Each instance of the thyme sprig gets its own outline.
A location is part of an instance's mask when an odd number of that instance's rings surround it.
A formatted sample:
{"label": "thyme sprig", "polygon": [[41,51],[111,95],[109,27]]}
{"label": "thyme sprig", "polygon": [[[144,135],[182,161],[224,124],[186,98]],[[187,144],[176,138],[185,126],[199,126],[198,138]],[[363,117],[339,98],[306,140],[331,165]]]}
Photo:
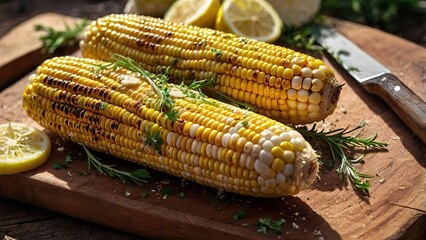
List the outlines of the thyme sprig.
{"label": "thyme sprig", "polygon": [[193,81],[188,85],[186,86],[190,89],[198,91],[201,91],[203,87],[204,88],[207,87],[212,88],[215,86],[217,78],[217,75],[215,74],[210,78],[212,79],[209,79]]}
{"label": "thyme sprig", "polygon": [[47,33],[39,38],[43,44],[42,53],[47,53],[51,54],[55,52],[59,47],[73,46],[78,43],[78,38],[82,33],[84,29],[88,24],[86,19],[85,19],[79,23],[77,23],[72,27],[65,23],[65,30],[56,30],[50,27],[45,26],[41,24],[38,24],[34,26],[35,31],[43,31]]}
{"label": "thyme sprig", "polygon": [[115,54],[113,58],[113,62],[98,65],[96,69],[94,69],[95,72],[99,72],[104,69],[116,69],[120,67],[124,68],[137,73],[141,75],[145,79],[146,79],[151,86],[160,98],[159,105],[160,103],[160,111],[165,112],[172,109],[174,105],[174,99],[170,96],[166,81],[158,75],[152,73],[144,69],[132,59],[118,54]]}
{"label": "thyme sprig", "polygon": [[93,166],[98,172],[102,174],[112,176],[110,177],[121,179],[125,183],[134,183],[138,185],[142,185],[148,181],[144,180],[150,178],[149,172],[145,169],[139,169],[131,171],[125,171],[119,170],[114,168],[115,165],[111,165],[103,164],[100,159],[91,153],[87,147],[83,144],[81,144],[83,147],[87,156],[88,168],[89,170]]}
{"label": "thyme sprig", "polygon": [[177,86],[180,91],[186,96],[190,99],[194,100],[198,103],[203,103],[216,106],[218,105],[213,101],[208,100],[207,96],[206,96],[202,90],[207,89],[212,87],[210,86],[214,86],[216,79],[214,76],[212,79],[208,80],[201,80],[193,81],[188,85],[187,85],[182,81],[180,85]]}
{"label": "thyme sprig", "polygon": [[[370,150],[375,149],[380,149],[388,146],[388,143],[374,141],[376,140],[377,132],[369,137],[362,137],[361,134],[362,130],[365,126],[365,122],[361,121],[359,125],[351,129],[349,127],[326,131],[317,129],[315,123],[310,130],[306,126],[294,128],[299,132],[321,152],[322,147],[327,147],[330,154],[330,158],[324,158],[324,155],[320,160],[322,165],[328,170],[330,170],[337,166],[337,171],[340,181],[347,184],[348,178],[354,190],[360,190],[364,195],[369,195],[369,190],[370,184],[368,180],[372,176],[358,172],[355,165],[363,163],[364,154],[357,157],[354,157],[358,149]],[[356,135],[351,136],[356,130],[361,130]]]}
{"label": "thyme sprig", "polygon": [[247,110],[250,111],[256,112],[257,110],[258,109],[254,106],[250,104],[243,102],[238,101],[231,97],[225,94],[224,94],[216,89],[208,87],[209,88],[203,88],[203,92],[207,94],[208,96],[217,100],[223,102],[242,108]]}

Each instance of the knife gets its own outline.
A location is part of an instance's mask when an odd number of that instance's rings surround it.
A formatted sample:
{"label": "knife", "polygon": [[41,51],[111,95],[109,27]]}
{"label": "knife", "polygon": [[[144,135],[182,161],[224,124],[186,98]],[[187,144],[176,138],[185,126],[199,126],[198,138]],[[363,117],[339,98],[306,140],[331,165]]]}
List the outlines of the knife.
{"label": "knife", "polygon": [[426,144],[426,103],[410,89],[388,69],[375,59],[369,55],[343,35],[335,29],[331,27],[323,25],[314,27],[313,34],[318,43],[323,46],[336,61],[368,92],[376,95],[385,101],[406,125]]}

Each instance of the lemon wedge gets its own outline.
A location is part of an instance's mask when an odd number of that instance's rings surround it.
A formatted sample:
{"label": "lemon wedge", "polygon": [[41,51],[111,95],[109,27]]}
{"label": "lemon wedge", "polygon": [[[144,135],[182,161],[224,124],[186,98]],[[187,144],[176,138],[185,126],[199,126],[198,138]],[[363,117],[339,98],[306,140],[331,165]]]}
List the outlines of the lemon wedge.
{"label": "lemon wedge", "polygon": [[309,22],[314,18],[320,9],[321,5],[321,0],[302,0],[304,1],[298,0],[267,0],[274,8],[278,12],[285,26],[292,26],[299,27],[304,24]]}
{"label": "lemon wedge", "polygon": [[237,35],[266,42],[274,42],[279,38],[282,32],[283,25],[279,15],[271,5],[266,0],[225,0],[222,4],[216,19],[215,29],[233,33]]}
{"label": "lemon wedge", "polygon": [[166,12],[164,16],[165,20],[178,23],[184,23],[201,27],[214,27],[216,16],[220,6],[220,0],[178,0],[172,4]]}
{"label": "lemon wedge", "polygon": [[12,122],[10,123],[0,124],[0,175],[7,174],[14,174],[33,169],[44,163],[49,157],[51,149],[51,145],[49,137],[43,132],[25,124]]}

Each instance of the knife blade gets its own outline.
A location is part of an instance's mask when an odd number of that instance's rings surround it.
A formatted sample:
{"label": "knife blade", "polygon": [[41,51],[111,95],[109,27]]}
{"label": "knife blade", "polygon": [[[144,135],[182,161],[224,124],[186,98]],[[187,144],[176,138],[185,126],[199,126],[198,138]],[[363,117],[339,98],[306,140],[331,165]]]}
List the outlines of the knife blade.
{"label": "knife blade", "polygon": [[313,34],[317,42],[324,47],[331,56],[369,93],[376,95],[386,102],[390,107],[409,128],[426,144],[426,103],[410,89],[386,67],[368,54],[342,34],[332,27],[321,25],[314,28]]}

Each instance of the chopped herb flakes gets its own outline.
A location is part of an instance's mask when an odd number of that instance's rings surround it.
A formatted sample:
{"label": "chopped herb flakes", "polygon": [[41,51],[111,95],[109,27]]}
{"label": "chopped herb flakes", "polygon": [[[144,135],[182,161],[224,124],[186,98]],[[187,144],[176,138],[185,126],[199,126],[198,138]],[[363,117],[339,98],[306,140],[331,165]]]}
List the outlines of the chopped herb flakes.
{"label": "chopped herb flakes", "polygon": [[67,164],[72,163],[74,159],[74,157],[73,153],[68,153],[65,157],[65,161],[63,161]]}
{"label": "chopped herb flakes", "polygon": [[53,169],[58,170],[64,169],[68,168],[68,164],[63,163],[59,162],[54,162],[52,165]]}
{"label": "chopped herb flakes", "polygon": [[246,120],[242,121],[241,123],[243,127],[247,127],[248,125],[248,121]]}
{"label": "chopped herb flakes", "polygon": [[220,58],[222,53],[223,52],[219,49],[211,48],[210,50],[214,53],[216,53],[216,58]]}
{"label": "chopped herb flakes", "polygon": [[172,196],[173,194],[173,190],[170,188],[163,188],[162,187],[161,192],[164,196]]}
{"label": "chopped herb flakes", "polygon": [[182,199],[186,198],[186,196],[184,192],[179,192],[178,196],[181,200]]}
{"label": "chopped herb flakes", "polygon": [[142,198],[146,198],[149,197],[149,192],[141,192],[141,194],[140,194]]}
{"label": "chopped herb flakes", "polygon": [[102,102],[100,105],[100,109],[102,110],[106,110],[106,109],[108,105],[108,103],[106,102]]}
{"label": "chopped herb flakes", "polygon": [[238,210],[234,212],[233,217],[233,218],[235,221],[245,218],[247,214],[246,213],[246,212],[242,210]]}
{"label": "chopped herb flakes", "polygon": [[259,218],[258,222],[257,223],[257,232],[264,233],[262,234],[267,234],[269,229],[270,230],[271,230],[278,234],[281,234],[282,232],[282,226],[284,222],[284,220],[283,219],[277,220],[273,220],[270,218]]}

